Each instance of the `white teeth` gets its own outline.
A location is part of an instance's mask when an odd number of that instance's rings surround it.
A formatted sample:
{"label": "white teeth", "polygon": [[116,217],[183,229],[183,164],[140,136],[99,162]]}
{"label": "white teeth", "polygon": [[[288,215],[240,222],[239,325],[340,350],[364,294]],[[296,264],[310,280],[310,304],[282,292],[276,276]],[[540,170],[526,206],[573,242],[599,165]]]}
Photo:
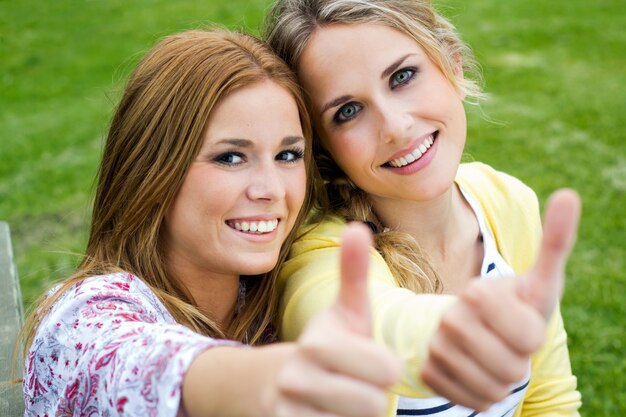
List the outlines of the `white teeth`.
{"label": "white teeth", "polygon": [[259,234],[268,233],[273,231],[277,228],[278,222],[278,218],[273,220],[265,221],[242,221],[228,222],[229,226],[230,226],[240,231],[247,232],[255,234]]}
{"label": "white teeth", "polygon": [[431,147],[434,142],[434,137],[435,136],[431,135],[427,138],[418,146],[410,153],[402,157],[392,160],[387,163],[393,167],[402,167],[407,165],[420,159],[423,154]]}

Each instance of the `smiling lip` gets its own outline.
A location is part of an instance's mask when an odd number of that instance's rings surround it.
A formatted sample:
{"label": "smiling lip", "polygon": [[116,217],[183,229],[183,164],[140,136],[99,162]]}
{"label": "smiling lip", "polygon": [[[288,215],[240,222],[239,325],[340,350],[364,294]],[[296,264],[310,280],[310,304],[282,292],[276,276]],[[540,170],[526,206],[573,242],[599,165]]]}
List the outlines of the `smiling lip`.
{"label": "smiling lip", "polygon": [[433,132],[423,136],[414,141],[409,148],[398,152],[387,162],[382,166],[397,168],[401,168],[414,163],[420,160],[424,154],[426,154],[430,147],[432,146],[438,135],[438,131]]}
{"label": "smiling lip", "polygon": [[252,236],[260,236],[273,234],[277,228],[281,218],[278,215],[266,215],[232,219],[226,220],[226,224],[231,228],[238,232]]}

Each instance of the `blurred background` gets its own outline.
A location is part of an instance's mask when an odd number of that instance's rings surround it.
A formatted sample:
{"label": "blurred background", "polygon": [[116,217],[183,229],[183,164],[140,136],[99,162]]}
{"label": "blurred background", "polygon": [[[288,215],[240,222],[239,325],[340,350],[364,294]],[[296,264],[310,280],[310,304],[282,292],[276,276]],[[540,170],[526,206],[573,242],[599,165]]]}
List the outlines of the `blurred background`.
{"label": "blurred background", "polygon": [[[621,124],[626,116],[626,5],[623,0],[472,0],[435,0],[438,9],[453,21],[482,64],[489,100],[479,108],[468,106],[469,129],[466,160],[482,160],[525,181],[538,193],[542,206],[550,192],[559,187],[573,187],[582,195],[584,206],[579,239],[568,266],[568,278],[562,305],[569,341],[572,364],[583,394],[583,416],[626,416],[626,216],[626,133]],[[257,34],[271,0],[55,0],[0,0],[0,220],[9,221],[24,298],[27,306],[52,283],[70,274],[79,260],[85,243],[93,186],[107,125],[127,76],[142,55],[161,37],[180,30],[204,27],[213,22],[232,29],[244,29]]]}

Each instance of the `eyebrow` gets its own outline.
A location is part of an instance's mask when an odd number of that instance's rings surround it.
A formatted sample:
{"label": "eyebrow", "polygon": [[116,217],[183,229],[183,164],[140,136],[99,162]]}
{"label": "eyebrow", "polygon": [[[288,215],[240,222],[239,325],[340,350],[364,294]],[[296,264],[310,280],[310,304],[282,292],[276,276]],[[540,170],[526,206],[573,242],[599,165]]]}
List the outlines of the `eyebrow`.
{"label": "eyebrow", "polygon": [[324,105],[321,110],[320,115],[324,114],[327,110],[328,110],[352,99],[352,96],[348,95],[344,95],[329,102]]}
{"label": "eyebrow", "polygon": [[[248,148],[253,146],[253,141],[248,139],[232,138],[227,138],[219,141],[215,144],[224,144],[231,145],[242,148]],[[302,136],[285,136],[281,141],[281,146],[292,145],[305,140]]]}
{"label": "eyebrow", "polygon": [[384,79],[391,75],[394,71],[396,71],[399,66],[409,57],[417,54],[410,53],[401,57],[397,60],[395,61],[383,71],[381,75],[381,79]]}
{"label": "eyebrow", "polygon": [[304,141],[304,137],[300,136],[286,136],[286,137],[282,139],[281,144],[283,146],[291,145],[295,144],[299,142],[303,142]]}

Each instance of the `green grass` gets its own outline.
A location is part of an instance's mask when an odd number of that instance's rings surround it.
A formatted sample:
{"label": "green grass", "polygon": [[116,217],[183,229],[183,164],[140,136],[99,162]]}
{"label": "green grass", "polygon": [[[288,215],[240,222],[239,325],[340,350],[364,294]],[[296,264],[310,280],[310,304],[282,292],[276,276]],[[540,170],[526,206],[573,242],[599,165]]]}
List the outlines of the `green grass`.
{"label": "green grass", "polygon": [[626,53],[626,33],[623,29],[626,4],[617,0],[597,2],[582,0],[554,1],[516,1],[472,1],[463,6],[461,0],[452,9],[457,26],[471,45],[483,66],[487,91],[493,96],[482,108],[492,122],[485,120],[477,110],[471,110],[467,151],[476,159],[485,161],[522,179],[535,189],[543,203],[553,189],[564,186],[573,187],[580,192],[584,205],[578,243],[570,259],[568,280],[562,304],[574,372],[578,376],[584,404],[581,414],[591,416],[626,416],[626,334],[623,323],[626,312],[626,226],[626,144],[620,122],[626,113]]}
{"label": "green grass", "polygon": [[[521,178],[536,190],[543,203],[553,189],[567,185],[580,191],[585,205],[578,243],[571,258],[562,308],[570,338],[570,353],[584,401],[582,413],[589,416],[626,416],[626,337],[622,321],[626,314],[626,215],[626,143],[620,123],[626,113],[626,30],[626,6],[622,0],[513,0],[439,1],[440,9],[453,20],[482,63],[490,99],[481,109],[469,108],[468,155]],[[125,77],[140,57],[158,38],[175,31],[200,27],[213,20],[231,28],[257,28],[270,0],[190,1],[57,0],[52,2],[0,0],[0,219],[9,221],[25,299],[29,302],[52,282],[71,272],[84,245],[91,193],[104,133]]]}

